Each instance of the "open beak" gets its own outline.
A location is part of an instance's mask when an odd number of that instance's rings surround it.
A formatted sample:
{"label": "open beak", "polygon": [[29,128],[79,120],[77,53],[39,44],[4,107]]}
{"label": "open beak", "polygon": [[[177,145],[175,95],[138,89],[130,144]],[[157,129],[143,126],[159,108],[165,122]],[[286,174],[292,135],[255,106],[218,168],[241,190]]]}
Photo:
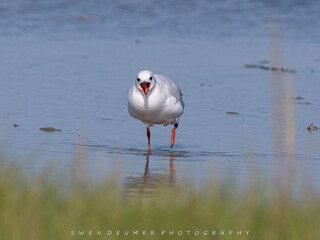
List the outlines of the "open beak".
{"label": "open beak", "polygon": [[151,83],[149,82],[144,82],[140,84],[140,87],[143,91],[145,95],[147,95],[149,90],[151,86]]}

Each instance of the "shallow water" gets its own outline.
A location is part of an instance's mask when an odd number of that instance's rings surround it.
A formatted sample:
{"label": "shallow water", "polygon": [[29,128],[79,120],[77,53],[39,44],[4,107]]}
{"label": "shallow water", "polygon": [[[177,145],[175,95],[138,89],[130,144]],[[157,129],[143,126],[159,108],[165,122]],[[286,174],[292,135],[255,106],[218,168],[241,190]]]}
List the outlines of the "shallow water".
{"label": "shallow water", "polygon": [[[0,8],[0,42],[1,46],[0,71],[1,96],[0,107],[0,121],[2,162],[18,162],[23,168],[40,172],[47,168],[59,170],[68,174],[71,169],[75,168],[74,159],[81,158],[86,159],[84,166],[93,178],[109,175],[120,175],[124,186],[129,192],[133,189],[151,189],[160,184],[173,184],[186,181],[200,186],[219,178],[231,175],[240,182],[245,182],[258,175],[273,182],[284,177],[298,187],[310,181],[320,190],[320,158],[319,149],[320,131],[306,131],[307,126],[312,123],[320,125],[319,79],[320,75],[319,18],[320,3],[315,1],[299,2],[286,1],[282,4],[269,5],[263,1],[246,1],[242,3],[201,1],[136,1],[130,4],[125,1],[21,1],[2,1]],[[128,115],[126,103],[128,91],[135,79],[136,73],[142,69],[150,69],[174,79],[182,88],[186,109],[181,119],[174,148],[170,149],[170,127],[154,126],[151,131],[153,152],[149,157],[146,152],[147,144],[144,125]],[[296,73],[265,70],[260,68],[247,68],[246,64],[292,68]],[[40,131],[41,127],[57,127],[61,132],[48,133]],[[233,111],[240,114],[227,114]]]}

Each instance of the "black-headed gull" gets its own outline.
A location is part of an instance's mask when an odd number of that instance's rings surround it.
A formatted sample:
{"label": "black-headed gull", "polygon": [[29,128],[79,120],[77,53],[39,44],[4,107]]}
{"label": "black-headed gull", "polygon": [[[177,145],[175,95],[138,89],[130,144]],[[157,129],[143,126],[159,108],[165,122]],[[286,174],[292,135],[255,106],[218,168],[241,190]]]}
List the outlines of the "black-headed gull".
{"label": "black-headed gull", "polygon": [[144,70],[139,72],[135,81],[128,94],[128,110],[131,116],[141,121],[146,125],[148,142],[148,151],[151,151],[150,136],[150,127],[154,124],[161,124],[165,126],[173,123],[173,127],[171,131],[171,147],[173,147],[175,140],[175,131],[178,127],[179,121],[179,117],[184,113],[184,104],[181,91],[178,85],[172,80],[167,77],[157,74],[155,74],[148,70]]}

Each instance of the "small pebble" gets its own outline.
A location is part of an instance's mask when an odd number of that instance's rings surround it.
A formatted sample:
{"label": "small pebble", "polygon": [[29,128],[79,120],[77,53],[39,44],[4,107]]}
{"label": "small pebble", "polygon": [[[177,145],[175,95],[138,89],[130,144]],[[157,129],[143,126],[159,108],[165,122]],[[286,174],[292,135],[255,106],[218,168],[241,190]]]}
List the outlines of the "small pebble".
{"label": "small pebble", "polygon": [[297,100],[304,100],[304,98],[300,96],[296,96],[298,97],[292,97],[292,99]]}
{"label": "small pebble", "polygon": [[237,112],[230,111],[226,112],[226,114],[236,115],[240,113]]}
{"label": "small pebble", "polygon": [[50,132],[61,131],[61,129],[57,129],[52,127],[42,127],[44,128],[40,128],[40,130],[46,132]]}
{"label": "small pebble", "polygon": [[320,129],[316,126],[312,124],[314,123],[311,124],[306,128],[310,131],[312,131]]}

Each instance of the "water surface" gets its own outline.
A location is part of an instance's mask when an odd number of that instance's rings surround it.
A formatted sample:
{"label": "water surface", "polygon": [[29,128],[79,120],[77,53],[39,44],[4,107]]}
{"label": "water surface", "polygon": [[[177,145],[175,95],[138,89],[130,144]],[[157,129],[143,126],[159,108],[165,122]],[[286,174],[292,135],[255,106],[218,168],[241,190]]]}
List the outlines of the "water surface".
{"label": "water surface", "polygon": [[[0,82],[1,86],[0,117],[2,164],[14,161],[27,170],[40,172],[47,168],[60,170],[68,175],[77,158],[85,158],[84,167],[93,179],[108,175],[120,175],[124,186],[131,192],[133,188],[151,189],[160,184],[174,184],[188,180],[193,184],[200,186],[230,174],[241,182],[250,181],[251,177],[257,175],[272,182],[283,176],[298,187],[311,180],[319,190],[320,180],[316,173],[320,171],[320,158],[319,149],[320,131],[312,132],[305,130],[310,123],[320,126],[319,73],[320,60],[319,47],[319,16],[320,4],[316,1],[287,1],[271,4],[266,1],[216,1],[137,1],[130,3],[123,1],[20,1],[2,1],[0,8],[0,53]],[[152,154],[148,156],[144,125],[128,115],[127,108],[127,93],[139,70],[148,69],[173,78],[182,88],[186,108],[177,131],[175,148],[169,149],[171,127],[155,126],[152,130]],[[275,66],[293,69],[296,73],[266,70],[259,68],[246,68],[246,63],[261,66]],[[61,132],[48,133],[40,131],[41,127],[57,127]]]}

